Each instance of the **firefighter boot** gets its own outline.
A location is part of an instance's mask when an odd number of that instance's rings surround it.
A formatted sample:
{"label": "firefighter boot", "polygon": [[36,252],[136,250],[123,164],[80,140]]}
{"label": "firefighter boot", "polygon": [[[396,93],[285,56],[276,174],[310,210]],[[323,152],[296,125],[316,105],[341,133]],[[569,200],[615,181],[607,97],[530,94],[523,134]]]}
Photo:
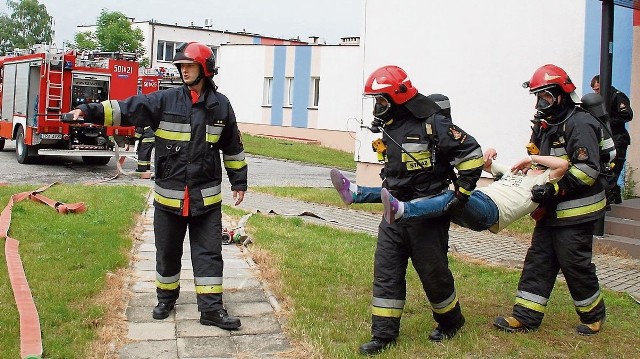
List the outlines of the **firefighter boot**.
{"label": "firefighter boot", "polygon": [[576,327],[576,330],[578,334],[588,336],[595,335],[601,330],[606,318],[607,317],[603,317],[603,318],[593,323],[585,324],[587,323],[582,323]]}
{"label": "firefighter boot", "polygon": [[370,341],[361,345],[359,349],[360,353],[364,355],[375,355],[380,353],[385,350],[396,342],[395,338],[385,338],[373,337]]}
{"label": "firefighter boot", "polygon": [[334,187],[339,194],[342,200],[346,205],[350,205],[354,200],[354,193],[350,190],[351,185],[350,181],[338,170],[334,168],[335,169],[331,169],[330,174],[331,180]]}
{"label": "firefighter boot", "polygon": [[167,303],[159,302],[153,310],[153,314],[152,315],[153,319],[161,320],[167,318],[172,310],[173,310],[175,306],[175,302],[171,302]]}
{"label": "firefighter boot", "polygon": [[396,216],[401,217],[402,213],[398,216],[398,211],[402,209],[403,203],[399,201],[389,193],[389,191],[385,188],[381,188],[381,198],[383,205],[383,214],[385,219],[389,224],[393,224],[396,220]]}
{"label": "firefighter boot", "polygon": [[461,316],[461,319],[458,324],[450,328],[444,329],[439,325],[431,332],[429,336],[429,340],[436,342],[440,342],[444,340],[450,339],[455,336],[457,332],[461,329],[465,322],[465,318]]}
{"label": "firefighter boot", "polygon": [[239,318],[235,317],[229,316],[226,309],[213,310],[215,311],[203,312],[201,313],[200,322],[203,325],[216,326],[220,328],[229,330],[232,329],[237,329],[241,326],[241,322]]}
{"label": "firefighter boot", "polygon": [[503,316],[498,316],[494,321],[493,325],[500,330],[512,333],[519,332],[527,332],[531,330],[525,326],[519,320],[512,316],[505,317]]}

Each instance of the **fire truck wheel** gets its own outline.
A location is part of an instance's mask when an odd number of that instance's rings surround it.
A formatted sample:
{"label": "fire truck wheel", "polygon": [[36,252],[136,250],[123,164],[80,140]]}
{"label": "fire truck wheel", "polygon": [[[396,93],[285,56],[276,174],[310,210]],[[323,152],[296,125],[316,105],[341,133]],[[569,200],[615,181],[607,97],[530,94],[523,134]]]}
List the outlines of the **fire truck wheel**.
{"label": "fire truck wheel", "polygon": [[4,148],[5,144],[5,139],[0,139],[0,150],[1,152]]}
{"label": "fire truck wheel", "polygon": [[108,164],[111,158],[112,157],[104,157],[86,156],[82,156],[83,163],[86,165],[104,165]]}
{"label": "fire truck wheel", "polygon": [[25,143],[25,138],[24,129],[19,126],[16,138],[16,153],[17,161],[21,164],[27,164],[33,162],[36,156],[32,156],[31,153],[34,150],[30,146]]}

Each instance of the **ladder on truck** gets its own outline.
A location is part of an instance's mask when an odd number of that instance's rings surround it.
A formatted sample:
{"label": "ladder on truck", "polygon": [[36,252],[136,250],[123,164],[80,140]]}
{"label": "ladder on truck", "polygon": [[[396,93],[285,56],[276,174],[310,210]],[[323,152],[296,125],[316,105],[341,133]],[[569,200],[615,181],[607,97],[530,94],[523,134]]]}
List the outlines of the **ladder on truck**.
{"label": "ladder on truck", "polygon": [[64,78],[63,74],[64,66],[64,54],[60,53],[52,54],[47,54],[46,69],[46,87],[47,85],[45,102],[46,106],[46,111],[48,115],[62,115],[62,102]]}

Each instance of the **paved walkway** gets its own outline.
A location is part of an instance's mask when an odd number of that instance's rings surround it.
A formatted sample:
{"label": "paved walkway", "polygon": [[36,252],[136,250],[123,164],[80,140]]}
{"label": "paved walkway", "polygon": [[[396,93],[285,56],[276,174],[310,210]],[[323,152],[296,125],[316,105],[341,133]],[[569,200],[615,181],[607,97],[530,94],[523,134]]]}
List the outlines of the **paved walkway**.
{"label": "paved walkway", "polygon": [[[134,340],[120,351],[121,358],[133,359],[146,358],[162,359],[193,358],[277,358],[291,349],[291,344],[282,331],[278,317],[279,305],[259,280],[259,273],[249,254],[242,247],[233,245],[223,246],[223,256],[225,260],[224,282],[225,292],[224,296],[225,304],[230,314],[241,317],[242,327],[237,331],[228,331],[199,324],[188,243],[185,247],[181,277],[181,296],[177,303],[175,312],[166,320],[160,321],[151,319],[151,312],[156,303],[155,288],[155,252],[152,222],[154,208],[150,206],[145,214],[144,233],[136,250],[134,267],[137,279],[132,287],[133,297],[126,310],[129,330],[128,338]],[[240,208],[253,213],[257,211],[267,213],[271,211],[283,215],[297,216],[305,213],[312,213],[321,218],[305,215],[304,218],[314,222],[376,234],[380,216],[344,208],[331,207],[250,192],[246,197]],[[528,245],[523,241],[487,232],[475,232],[464,229],[452,228],[450,235],[451,250],[463,255],[495,264],[520,268]],[[604,255],[599,255],[594,258],[601,284],[607,288],[640,297],[640,260],[626,259]],[[223,203],[232,203],[229,188],[225,188]]]}

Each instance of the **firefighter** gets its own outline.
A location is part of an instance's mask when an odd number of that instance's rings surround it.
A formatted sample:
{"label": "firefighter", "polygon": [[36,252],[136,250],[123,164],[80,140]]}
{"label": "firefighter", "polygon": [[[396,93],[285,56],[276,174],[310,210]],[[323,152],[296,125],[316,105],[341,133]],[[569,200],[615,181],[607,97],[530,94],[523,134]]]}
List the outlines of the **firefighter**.
{"label": "firefighter", "polygon": [[137,154],[137,172],[145,172],[150,170],[152,153],[155,142],[155,134],[150,125],[145,127],[135,127],[135,136],[138,140],[138,146],[136,150]]}
{"label": "firefighter", "polygon": [[[455,182],[456,191],[449,205],[448,211],[457,211],[463,207],[481,174],[483,165],[482,150],[474,138],[452,123],[451,119],[437,113],[441,109],[436,103],[420,93],[412,84],[404,70],[396,66],[384,66],[374,71],[365,83],[364,94],[375,98],[373,125],[380,125],[382,132],[383,157],[384,165],[382,172],[383,184],[393,195],[406,201],[438,194],[448,189],[453,163],[459,172]],[[438,324],[428,337],[433,341],[441,341],[453,337],[463,325],[465,320],[462,314],[447,256],[448,245],[449,215],[438,218],[409,220],[405,222],[390,224],[383,219],[380,223],[374,262],[374,276],[372,306],[372,339],[360,346],[360,353],[367,355],[377,354],[396,342],[399,333],[400,321],[406,297],[406,270],[410,258],[419,276],[431,306],[433,317]]]}
{"label": "firefighter", "polygon": [[519,282],[511,316],[498,316],[493,325],[507,332],[524,332],[537,329],[542,322],[548,302],[560,269],[565,278],[581,323],[575,328],[580,335],[593,335],[600,331],[605,319],[605,305],[592,259],[592,244],[594,230],[599,229],[604,217],[606,201],[604,181],[601,172],[601,152],[600,143],[604,143],[603,126],[596,118],[576,104],[580,100],[575,93],[576,88],[565,71],[554,65],[544,65],[535,71],[529,82],[524,83],[536,97],[536,110],[534,132],[532,138],[534,145],[529,147],[539,149],[539,154],[560,157],[569,160],[569,169],[557,183],[533,186],[531,199],[546,208],[544,216],[536,223]]}
{"label": "firefighter", "polygon": [[153,319],[166,319],[173,310],[180,291],[180,276],[184,237],[188,228],[200,321],[204,325],[213,325],[225,329],[237,329],[241,326],[240,318],[229,316],[223,304],[223,277],[221,201],[222,164],[226,170],[236,206],[242,202],[247,188],[247,165],[241,137],[232,107],[226,96],[218,92],[213,77],[216,72],[214,54],[208,46],[194,41],[178,46],[173,62],[181,75],[183,86],[131,97],[123,101],[105,101],[99,104],[82,105],[72,111],[74,119],[84,116],[85,121],[103,124],[145,127],[149,126],[154,130],[156,141],[155,161],[154,226],[156,249],[156,280],[158,303],[153,312]]}
{"label": "firefighter", "polygon": [[[622,201],[621,187],[617,184],[626,160],[627,149],[631,142],[630,136],[626,128],[625,124],[633,119],[633,112],[630,106],[630,101],[626,94],[611,86],[611,97],[608,105],[606,109],[609,114],[610,125],[616,150],[616,156],[613,162],[612,171],[612,175],[608,178],[607,195],[607,209],[610,209],[610,204],[620,204]],[[600,94],[600,77],[597,75],[592,78],[590,85],[596,94]]]}

